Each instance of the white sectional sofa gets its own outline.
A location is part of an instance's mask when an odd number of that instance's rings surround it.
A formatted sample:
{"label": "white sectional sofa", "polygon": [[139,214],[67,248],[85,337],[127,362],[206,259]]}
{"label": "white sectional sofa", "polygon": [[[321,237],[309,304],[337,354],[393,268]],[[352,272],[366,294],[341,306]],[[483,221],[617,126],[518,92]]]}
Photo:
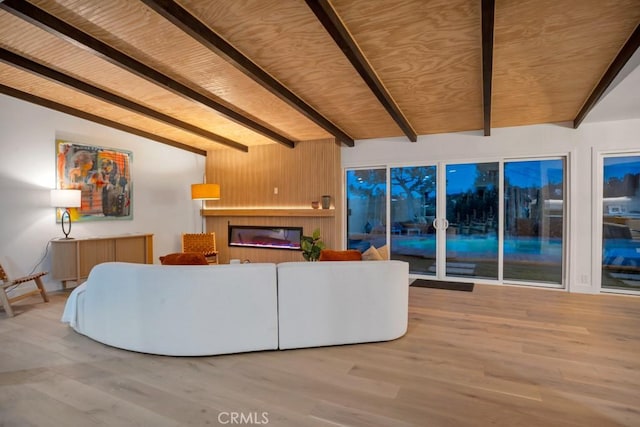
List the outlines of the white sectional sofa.
{"label": "white sectional sofa", "polygon": [[120,263],[104,263],[93,268],[87,281],[75,289],[68,299],[62,319],[78,332],[95,340],[115,347],[146,353],[177,356],[194,356],[382,341],[399,338],[406,333],[408,312],[408,264],[400,261],[343,261],[339,262],[297,262],[277,264],[243,264],[204,266],[181,265],[175,266]]}

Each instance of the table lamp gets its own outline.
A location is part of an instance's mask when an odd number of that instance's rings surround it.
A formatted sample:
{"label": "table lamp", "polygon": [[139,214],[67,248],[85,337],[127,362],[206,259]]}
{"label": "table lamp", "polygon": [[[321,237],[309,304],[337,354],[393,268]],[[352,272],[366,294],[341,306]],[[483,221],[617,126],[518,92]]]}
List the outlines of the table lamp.
{"label": "table lamp", "polygon": [[[71,220],[69,208],[76,208],[81,206],[81,190],[65,189],[53,189],[50,194],[52,207],[64,209],[64,211],[61,216],[61,223],[63,232],[65,236],[64,239],[71,239],[69,236],[71,229]],[[65,228],[65,221],[67,225]]]}

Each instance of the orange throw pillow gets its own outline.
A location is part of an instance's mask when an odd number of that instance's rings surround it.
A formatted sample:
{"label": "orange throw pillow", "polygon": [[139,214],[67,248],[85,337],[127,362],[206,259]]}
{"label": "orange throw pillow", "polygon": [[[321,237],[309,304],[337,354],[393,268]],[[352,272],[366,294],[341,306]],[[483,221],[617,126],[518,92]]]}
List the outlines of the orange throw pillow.
{"label": "orange throw pillow", "polygon": [[160,261],[162,265],[209,265],[205,257],[202,253],[194,252],[187,252],[185,253],[174,253],[159,257]]}
{"label": "orange throw pillow", "polygon": [[325,249],[320,252],[319,261],[362,261],[362,254],[357,250],[342,250],[344,251],[336,250],[331,250]]}

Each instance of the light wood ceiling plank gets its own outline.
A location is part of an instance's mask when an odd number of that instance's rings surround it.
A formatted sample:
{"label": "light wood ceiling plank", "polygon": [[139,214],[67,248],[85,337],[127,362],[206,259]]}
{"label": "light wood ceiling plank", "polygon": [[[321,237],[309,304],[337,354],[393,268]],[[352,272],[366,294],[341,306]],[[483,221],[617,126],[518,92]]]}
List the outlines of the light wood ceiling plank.
{"label": "light wood ceiling plank", "polygon": [[179,3],[248,57],[298,95],[335,124],[357,139],[388,136],[399,136],[403,134],[374,96],[303,1],[271,0],[214,1],[180,0]]}
{"label": "light wood ceiling plank", "polygon": [[482,103],[481,52],[481,2],[464,0],[386,0],[382,2],[362,0],[332,0],[332,4],[382,81],[419,134],[424,134],[483,129]]}
{"label": "light wood ceiling plank", "polygon": [[102,88],[166,115],[170,116],[231,140],[240,141],[245,145],[274,143],[271,139],[265,137],[222,117],[201,104],[192,102],[131,73],[26,22],[4,11],[0,11],[0,38],[3,46],[12,51],[41,63],[78,79]]}
{"label": "light wood ceiling plank", "polygon": [[205,46],[213,52],[222,57],[273,94],[335,137],[341,142],[351,147],[355,144],[353,138],[340,129],[300,98],[279,82],[217,34],[173,0],[141,0],[148,6]]}
{"label": "light wood ceiling plank", "polygon": [[255,120],[286,133],[292,140],[303,140],[331,137],[329,133],[321,128],[221,58],[140,2],[119,0],[106,2],[97,2],[90,0],[38,0],[33,3],[95,37],[184,84],[204,93],[218,98],[222,103],[242,110]]}
{"label": "light wood ceiling plank", "polygon": [[207,152],[203,150],[178,142],[165,137],[148,132],[107,119],[103,117],[97,116],[81,110],[25,92],[19,90],[11,87],[0,84],[0,93],[34,104],[50,109],[110,127],[128,133],[150,139],[168,145],[198,154],[206,156]]}
{"label": "light wood ceiling plank", "polygon": [[253,120],[242,113],[219,102],[211,96],[207,96],[148,66],[132,57],[127,55],[58,18],[27,2],[16,0],[6,0],[0,4],[0,8],[31,23],[35,26],[64,39],[134,74],[166,89],[188,100],[197,102],[212,109],[226,118],[235,122],[273,140],[291,148],[295,145],[293,141],[264,125]]}
{"label": "light wood ceiling plank", "polygon": [[497,127],[568,121],[573,119],[617,53],[640,20],[640,8],[637,0],[602,1],[598,0],[587,0],[576,2],[552,0],[496,0],[495,40],[494,51],[493,126]]}
{"label": "light wood ceiling plank", "polygon": [[347,58],[381,104],[404,133],[408,137],[411,142],[417,142],[417,134],[374,71],[347,29],[333,8],[328,0],[306,0],[307,4]]}
{"label": "light wood ceiling plank", "polygon": [[47,79],[106,102],[133,112],[190,132],[208,139],[215,142],[220,143],[239,150],[248,151],[247,146],[241,144],[172,117],[122,97],[109,91],[105,90],[69,76],[5,49],[0,47],[0,61],[1,61],[26,71],[36,74]]}
{"label": "light wood ceiling plank", "polygon": [[83,111],[147,132],[165,137],[183,144],[198,148],[204,151],[220,147],[229,148],[193,134],[165,124],[102,101],[69,88],[6,64],[0,62],[0,82],[9,87]]}

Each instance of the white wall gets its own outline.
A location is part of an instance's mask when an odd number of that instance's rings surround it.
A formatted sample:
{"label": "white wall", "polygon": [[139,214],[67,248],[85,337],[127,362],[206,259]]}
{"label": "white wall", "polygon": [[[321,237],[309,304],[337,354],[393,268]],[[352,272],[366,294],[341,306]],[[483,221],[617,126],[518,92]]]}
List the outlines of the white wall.
{"label": "white wall", "polygon": [[[184,232],[199,232],[201,228],[200,202],[190,200],[190,183],[202,182],[205,166],[205,157],[9,97],[0,94],[0,261],[11,276],[27,275],[44,256],[49,240],[63,236],[60,224],[55,222],[55,211],[49,205],[49,190],[55,187],[55,139],[61,139],[84,144],[132,150],[133,220],[121,220],[80,222],[72,224],[71,237],[103,236],[130,233],[154,233],[154,261],[158,263],[158,256],[180,250],[180,235]],[[48,290],[61,289],[61,284],[47,275],[44,280]],[[50,253],[36,270],[50,271]]]}
{"label": "white wall", "polygon": [[576,292],[599,292],[592,278],[592,262],[599,263],[601,259],[592,259],[592,203],[593,196],[592,153],[609,150],[640,150],[640,119],[613,122],[585,123],[576,130],[568,123],[492,129],[492,136],[484,137],[481,132],[467,132],[421,136],[415,144],[404,138],[393,138],[357,141],[354,148],[342,148],[342,164],[344,168],[428,163],[477,160],[558,155],[569,155],[570,202],[569,283],[569,290]]}

